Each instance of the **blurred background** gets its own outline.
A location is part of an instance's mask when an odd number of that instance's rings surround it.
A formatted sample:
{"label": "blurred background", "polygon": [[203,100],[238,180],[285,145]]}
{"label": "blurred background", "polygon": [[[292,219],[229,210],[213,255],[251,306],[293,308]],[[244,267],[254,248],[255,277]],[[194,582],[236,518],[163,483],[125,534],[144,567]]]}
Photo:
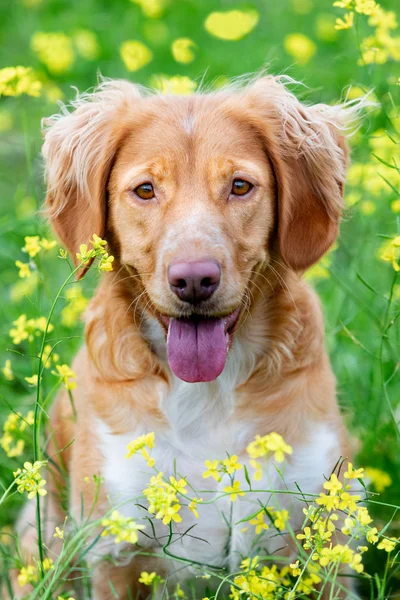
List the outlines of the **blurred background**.
{"label": "blurred background", "polygon": [[[368,468],[373,490],[382,494],[375,512],[378,525],[390,521],[400,497],[399,404],[399,342],[400,286],[397,277],[400,246],[399,95],[400,32],[397,22],[398,0],[383,0],[381,13],[374,16],[368,8],[370,0],[321,0],[254,0],[248,3],[218,0],[3,0],[0,7],[0,247],[1,258],[0,361],[2,372],[0,387],[0,482],[5,489],[12,480],[12,471],[24,460],[32,460],[32,436],[25,431],[13,431],[8,417],[14,410],[26,413],[35,403],[31,378],[36,369],[41,316],[46,315],[59,286],[69,273],[65,262],[57,258],[58,250],[43,243],[36,255],[26,242],[25,236],[53,239],[40,212],[44,197],[40,126],[41,118],[59,111],[58,101],[67,102],[96,84],[99,76],[123,78],[170,93],[192,94],[198,86],[219,87],[232,78],[266,68],[269,73],[287,75],[304,84],[292,88],[303,101],[333,103],[368,93],[378,106],[365,114],[358,132],[351,137],[352,158],[346,195],[346,212],[338,245],[306,275],[322,297],[329,351],[338,382],[338,397],[354,439],[358,464]],[[80,285],[71,286],[56,308],[54,337],[61,363],[68,363],[82,340],[81,314],[98,278],[93,270]],[[0,525],[5,528],[12,522],[23,498],[14,493],[1,507]],[[372,549],[365,560],[371,573],[384,570],[386,557]],[[44,384],[49,403],[58,380],[50,372]],[[399,520],[395,513],[391,526],[392,535],[399,535]],[[393,590],[399,585],[395,568]]]}

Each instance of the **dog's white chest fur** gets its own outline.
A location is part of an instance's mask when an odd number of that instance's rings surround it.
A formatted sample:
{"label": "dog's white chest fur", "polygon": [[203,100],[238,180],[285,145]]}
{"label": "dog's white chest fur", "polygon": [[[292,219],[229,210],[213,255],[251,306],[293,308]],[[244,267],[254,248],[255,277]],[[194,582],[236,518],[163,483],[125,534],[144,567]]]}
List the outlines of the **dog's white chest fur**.
{"label": "dog's white chest fur", "polygon": [[[301,527],[304,517],[301,509],[306,505],[295,495],[287,492],[298,492],[297,486],[305,493],[314,494],[319,492],[337,457],[338,440],[336,433],[324,424],[314,424],[309,430],[306,444],[293,448],[293,455],[287,464],[279,466],[281,474],[271,462],[264,470],[262,481],[254,482],[253,488],[269,492],[249,493],[232,503],[227,495],[210,504],[197,506],[200,516],[197,520],[183,499],[180,514],[183,522],[173,524],[173,543],[168,549],[173,555],[202,563],[235,569],[242,558],[256,549],[256,538],[254,526],[240,521],[259,510],[262,504],[288,510],[291,517],[291,525],[294,530]],[[202,384],[186,384],[177,380],[169,397],[160,399],[164,413],[171,426],[155,432],[155,446],[151,453],[157,468],[167,479],[171,475],[187,478],[189,497],[202,497],[206,502],[216,498],[230,482],[227,474],[219,484],[212,478],[203,479],[204,460],[224,459],[249,443],[258,432],[255,424],[229,420],[235,401],[234,390],[220,383]],[[100,420],[97,427],[104,463],[102,473],[106,490],[113,504],[126,516],[131,516],[145,524],[148,537],[142,536],[141,544],[156,549],[165,544],[169,533],[169,527],[162,524],[160,520],[153,520],[155,536],[158,540],[153,539],[153,529],[146,520],[150,514],[138,505],[148,505],[142,494],[155,470],[148,467],[143,457],[138,454],[129,459],[124,458],[128,443],[149,430],[140,426],[129,434],[114,435]],[[270,554],[286,546],[281,534],[272,525],[261,542]],[[245,491],[248,487],[243,469],[235,474]],[[247,465],[250,475],[254,472],[245,454],[238,459]]]}

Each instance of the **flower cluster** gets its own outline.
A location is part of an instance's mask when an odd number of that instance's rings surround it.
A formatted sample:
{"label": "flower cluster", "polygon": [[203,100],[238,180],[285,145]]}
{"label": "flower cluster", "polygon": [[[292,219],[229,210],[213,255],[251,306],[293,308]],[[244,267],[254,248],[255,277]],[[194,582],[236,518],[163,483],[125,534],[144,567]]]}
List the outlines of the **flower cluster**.
{"label": "flower cluster", "polygon": [[80,316],[86,308],[89,300],[84,296],[80,285],[73,285],[65,291],[64,297],[67,299],[67,303],[61,312],[61,323],[67,327],[72,327],[76,325]]}
{"label": "flower cluster", "polygon": [[152,83],[153,87],[165,95],[176,95],[187,96],[192,94],[196,91],[197,83],[188,77],[179,75],[169,77],[159,75],[152,77]]}
{"label": "flower cluster", "polygon": [[45,238],[41,238],[38,236],[25,236],[24,240],[25,244],[22,251],[28,254],[32,258],[36,257],[41,251],[48,251],[52,249],[56,246],[56,241]]}
{"label": "flower cluster", "polygon": [[357,13],[368,17],[368,24],[375,29],[374,34],[364,39],[361,46],[361,57],[359,60],[359,65],[366,65],[374,63],[382,64],[390,60],[400,61],[400,36],[395,37],[392,33],[398,26],[395,12],[385,10],[374,0],[337,0],[334,4],[334,6],[345,9],[350,12],[344,13],[343,18],[337,18],[335,28],[339,30],[348,29],[352,28],[354,24],[354,18]]}
{"label": "flower cluster", "polygon": [[89,248],[87,244],[80,244],[80,252],[76,254],[77,259],[82,265],[87,266],[90,262],[96,258],[100,259],[98,266],[99,271],[106,271],[104,272],[112,271],[112,264],[114,260],[113,256],[109,255],[105,249],[107,242],[95,234],[94,233],[91,241],[90,239],[91,248]]}
{"label": "flower cluster", "polygon": [[255,459],[262,458],[268,459],[272,454],[276,462],[281,463],[285,460],[285,454],[292,455],[292,448],[286,443],[281,435],[273,431],[272,433],[262,436],[257,435],[255,440],[248,445],[247,452],[250,457],[250,464],[255,470],[254,479],[257,481],[261,480],[262,476],[262,464]]}
{"label": "flower cluster", "polygon": [[154,467],[154,459],[152,459],[148,451],[154,447],[154,432],[143,435],[134,440],[127,445],[127,453],[124,458],[130,458],[139,452],[143,457],[146,461],[149,467]]}
{"label": "flower cluster", "polygon": [[39,96],[42,88],[42,83],[37,78],[30,67],[16,66],[18,67],[6,67],[0,70],[0,96],[19,96],[23,94],[26,94],[30,96]]}
{"label": "flower cluster", "polygon": [[47,482],[42,477],[39,470],[47,464],[47,461],[36,461],[35,463],[25,462],[22,470],[20,467],[14,474],[15,482],[17,485],[17,489],[19,493],[28,492],[28,499],[34,498],[37,494],[43,496],[47,494],[47,490],[43,489]]}
{"label": "flower cluster", "polygon": [[23,587],[28,584],[33,585],[38,582],[39,572],[42,570],[45,572],[49,571],[49,570],[54,568],[53,561],[51,558],[44,558],[41,570],[39,561],[36,565],[30,564],[20,569],[17,579],[19,586]]}
{"label": "flower cluster", "polygon": [[267,516],[276,529],[283,532],[286,528],[289,517],[289,512],[285,509],[279,510],[272,507],[267,507],[262,509],[255,515],[253,515],[253,518],[248,522],[255,527],[255,531],[257,535],[265,531],[269,530],[270,526],[265,522],[265,517]]}
{"label": "flower cluster", "polygon": [[[27,315],[23,314],[11,324],[15,326],[10,330],[9,334],[14,344],[18,345],[25,340],[32,341],[34,337],[45,331],[47,322],[45,317],[40,317],[36,319],[27,319]],[[48,332],[51,332],[55,327],[50,323],[48,327]]]}
{"label": "flower cluster", "polygon": [[155,515],[155,519],[161,519],[164,525],[168,525],[171,521],[178,522],[183,521],[180,515],[181,505],[178,496],[180,494],[187,495],[186,488],[187,484],[185,479],[176,480],[174,476],[170,476],[169,483],[163,479],[163,473],[160,472],[156,475],[151,477],[148,487],[143,490],[143,494],[147,499],[149,503],[149,512]]}
{"label": "flower cluster", "polygon": [[31,47],[40,60],[53,75],[59,75],[70,69],[74,61],[74,52],[71,38],[62,32],[53,32],[49,33],[41,32],[37,32],[32,36],[31,43]]}
{"label": "flower cluster", "polygon": [[75,373],[74,373],[66,363],[62,365],[56,365],[56,371],[52,371],[52,374],[56,375],[64,386],[67,391],[70,391],[76,388],[76,382],[72,380],[76,377]]}
{"label": "flower cluster", "polygon": [[152,51],[144,44],[140,41],[136,40],[129,40],[124,42],[123,42],[120,48],[120,54],[125,66],[127,70],[131,72],[139,70],[148,64],[152,60],[153,56]]}
{"label": "flower cluster", "polygon": [[388,486],[389,488],[392,484],[392,480],[390,476],[385,472],[377,468],[367,467],[365,470],[365,474],[368,479],[378,493],[383,493]]}
{"label": "flower cluster", "polygon": [[114,510],[109,518],[105,518],[100,522],[104,529],[102,533],[102,537],[109,536],[114,536],[116,543],[124,542],[132,544],[136,544],[138,541],[138,532],[146,527],[135,522],[133,518],[121,515],[119,511]]}
{"label": "flower cluster", "polygon": [[21,456],[25,447],[24,433],[26,430],[27,426],[32,426],[34,422],[34,416],[33,411],[29,411],[24,417],[21,413],[10,413],[3,426],[3,434],[0,440],[0,447],[6,452],[7,456],[11,458]]}
{"label": "flower cluster", "polygon": [[237,455],[233,455],[223,460],[206,460],[205,463],[206,469],[203,473],[203,478],[211,477],[217,481],[221,481],[224,474],[233,475],[237,471],[243,469],[243,465],[239,461]]}

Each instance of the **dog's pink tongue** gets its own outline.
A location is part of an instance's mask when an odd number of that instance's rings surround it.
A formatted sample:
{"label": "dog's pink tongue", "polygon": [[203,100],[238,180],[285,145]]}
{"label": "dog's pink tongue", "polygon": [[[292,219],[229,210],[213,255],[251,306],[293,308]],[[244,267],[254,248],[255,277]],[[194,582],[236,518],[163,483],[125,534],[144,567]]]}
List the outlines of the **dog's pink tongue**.
{"label": "dog's pink tongue", "polygon": [[225,319],[201,319],[194,321],[171,318],[170,320],[167,340],[168,362],[175,375],[186,382],[205,382],[215,380],[221,373],[225,365],[228,348],[229,337],[225,330]]}

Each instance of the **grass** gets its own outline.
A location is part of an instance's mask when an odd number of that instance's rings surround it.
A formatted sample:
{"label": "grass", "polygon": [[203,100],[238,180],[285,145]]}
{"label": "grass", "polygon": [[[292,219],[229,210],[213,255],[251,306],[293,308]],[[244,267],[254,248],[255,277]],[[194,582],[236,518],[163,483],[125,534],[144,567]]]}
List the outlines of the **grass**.
{"label": "grass", "polygon": [[[82,326],[73,313],[80,308],[61,291],[51,322],[55,326],[45,341],[42,330],[29,341],[13,344],[8,332],[21,313],[32,319],[50,316],[55,297],[69,274],[67,262],[57,257],[57,249],[41,252],[36,259],[35,279],[19,279],[15,261],[27,262],[27,255],[21,252],[26,235],[50,236],[44,218],[38,213],[44,198],[40,152],[40,119],[57,111],[55,97],[73,98],[72,85],[82,91],[95,85],[99,70],[104,76],[128,78],[143,84],[154,84],[154,75],[182,75],[211,86],[268,65],[270,72],[287,74],[307,85],[297,87],[296,92],[306,102],[336,102],[347,92],[351,96],[371,90],[379,106],[365,115],[360,130],[351,138],[352,165],[345,197],[347,209],[338,246],[308,275],[323,301],[328,349],[338,383],[338,398],[348,427],[355,442],[357,464],[384,472],[391,482],[378,494],[383,475],[373,471],[368,507],[378,529],[388,537],[399,537],[400,460],[399,405],[400,277],[389,260],[381,259],[382,247],[400,234],[399,103],[400,89],[393,74],[399,66],[392,57],[379,64],[364,64],[360,59],[363,42],[373,31],[367,16],[356,14],[355,25],[347,31],[334,30],[335,18],[343,15],[344,10],[333,7],[330,1],[294,0],[277,2],[253,1],[251,7],[260,13],[257,26],[239,41],[224,41],[209,34],[202,25],[210,11],[249,7],[237,2],[186,0],[168,3],[156,19],[145,15],[140,5],[126,0],[41,0],[18,0],[0,9],[1,67],[23,65],[31,68],[43,84],[40,96],[0,97],[0,191],[0,238],[2,297],[0,316],[0,350],[2,365],[10,359],[14,378],[0,377],[0,425],[4,423],[10,413],[36,411],[35,423],[20,434],[24,442],[23,454],[12,458],[0,448],[0,482],[4,495],[0,504],[2,579],[6,584],[10,566],[21,567],[11,527],[25,499],[13,485],[13,472],[27,460],[45,458],[44,424],[48,406],[61,380],[47,370],[37,397],[47,410],[40,412],[34,388],[24,379],[37,372],[46,343],[50,343],[62,363],[68,364],[82,341]],[[55,569],[38,574],[39,581],[29,598],[58,598],[58,582],[69,577],[68,557],[80,557],[82,583],[78,598],[90,598],[86,561],[87,541],[97,524],[90,521],[67,538]],[[363,558],[367,575],[358,575],[362,598],[380,599],[400,597],[400,570],[396,552],[387,553],[372,545]],[[49,44],[50,60],[40,59],[30,46],[32,35],[41,32],[64,32],[73,43],[70,67],[54,70],[63,52],[54,50],[55,41]],[[133,39],[142,41],[152,49],[153,60],[135,73],[128,72],[118,50],[122,42]],[[172,41],[183,36],[195,41],[195,59],[189,64],[177,64],[170,51]],[[225,587],[217,588],[228,574],[216,574],[207,594],[227,598]],[[82,295],[89,298],[98,278],[93,270],[82,281]],[[85,43],[93,48],[79,53],[78,31],[90,31]],[[297,32],[307,37],[291,50],[289,36]],[[293,581],[289,586],[289,598],[303,597]],[[395,10],[396,0],[381,3],[385,10]],[[334,568],[326,578],[337,579]]]}

